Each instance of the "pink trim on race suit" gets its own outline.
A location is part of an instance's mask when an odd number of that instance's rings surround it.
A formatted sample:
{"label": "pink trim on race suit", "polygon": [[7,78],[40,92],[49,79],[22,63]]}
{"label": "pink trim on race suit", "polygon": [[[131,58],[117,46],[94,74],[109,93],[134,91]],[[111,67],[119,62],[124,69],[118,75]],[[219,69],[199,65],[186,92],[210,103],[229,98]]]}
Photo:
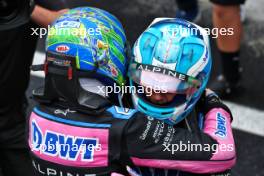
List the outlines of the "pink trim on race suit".
{"label": "pink trim on race suit", "polygon": [[111,173],[111,176],[124,176],[124,175],[117,173]]}
{"label": "pink trim on race suit", "polygon": [[[205,119],[204,129],[203,131],[210,136],[215,139],[218,143],[218,147],[222,146],[221,149],[219,148],[218,152],[215,152],[210,160],[211,161],[184,161],[162,160],[148,159],[144,159],[133,157],[132,158],[133,163],[138,166],[152,167],[157,168],[169,169],[185,171],[195,173],[212,173],[221,172],[231,168],[236,162],[236,157],[235,146],[231,126],[231,118],[229,113],[224,110],[220,108],[214,108],[207,113]],[[223,148],[228,145],[233,146],[233,150],[230,148]],[[218,134],[218,129],[223,130],[219,132],[219,133],[224,135],[220,136]]]}
{"label": "pink trim on race suit", "polygon": [[[101,129],[87,128],[72,126],[65,124],[63,124],[48,120],[43,118],[32,112],[30,118],[30,134],[28,142],[30,146],[32,152],[38,157],[44,160],[68,166],[87,167],[102,167],[108,165],[108,145],[109,129]],[[87,139],[88,138],[97,139],[97,141],[101,146],[101,150],[93,150],[93,157],[90,161],[81,159],[82,155],[83,154],[79,153],[76,160],[74,161],[67,158],[63,158],[59,156],[59,152],[54,156],[50,156],[46,154],[41,151],[33,150],[32,127],[32,121],[34,121],[38,126],[43,135],[48,131],[54,132],[60,134],[62,134],[67,137],[69,136]],[[44,136],[42,142],[44,141]]]}
{"label": "pink trim on race suit", "polygon": [[[214,108],[208,112],[205,118],[204,132],[209,135],[217,141],[221,148],[221,149],[217,150],[220,152],[215,153],[212,158],[211,160],[225,160],[230,158],[234,158],[236,157],[235,144],[232,132],[231,125],[231,118],[229,113],[224,110],[220,108]],[[221,115],[221,117],[225,118],[225,122],[226,134],[224,137],[217,135],[217,125],[217,117],[216,117],[219,112]],[[228,148],[224,148],[232,145],[233,150],[229,150]]]}

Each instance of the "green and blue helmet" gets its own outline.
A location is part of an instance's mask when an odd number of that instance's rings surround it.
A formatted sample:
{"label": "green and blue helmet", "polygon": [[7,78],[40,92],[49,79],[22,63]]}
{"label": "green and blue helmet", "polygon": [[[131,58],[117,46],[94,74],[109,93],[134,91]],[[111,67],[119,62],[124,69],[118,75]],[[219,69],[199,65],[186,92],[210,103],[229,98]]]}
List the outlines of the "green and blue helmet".
{"label": "green and blue helmet", "polygon": [[129,68],[129,73],[130,85],[136,88],[136,90],[141,86],[162,92],[171,93],[176,94],[172,102],[163,105],[152,103],[146,96],[146,92],[144,93],[138,91],[132,91],[132,97],[134,105],[137,109],[148,115],[164,121],[170,124],[176,124],[185,118],[192,110],[205,89],[209,78],[212,63],[210,51],[209,37],[204,29],[194,24],[184,20],[173,18],[159,18],[154,20],[150,26],[143,32],[135,43],[132,52],[132,59]]}
{"label": "green and blue helmet", "polygon": [[94,95],[93,99],[97,99],[101,97],[107,98],[112,101],[117,102],[119,95],[113,93],[105,96],[104,92],[99,93],[99,89],[95,86],[122,86],[125,84],[128,59],[126,54],[127,52],[126,38],[124,30],[121,24],[117,18],[111,14],[103,10],[90,7],[81,7],[70,10],[61,16],[49,27],[49,31],[46,42],[46,61],[44,65],[44,69],[46,73],[45,86],[46,99],[55,99],[57,98],[76,103],[83,104],[84,100],[84,95],[88,93]]}

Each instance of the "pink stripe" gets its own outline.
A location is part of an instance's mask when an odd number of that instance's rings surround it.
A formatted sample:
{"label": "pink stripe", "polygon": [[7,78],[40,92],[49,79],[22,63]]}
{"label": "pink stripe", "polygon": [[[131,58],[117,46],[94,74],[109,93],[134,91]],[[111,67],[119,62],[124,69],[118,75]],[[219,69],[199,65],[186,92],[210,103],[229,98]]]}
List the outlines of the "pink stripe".
{"label": "pink stripe", "polygon": [[[99,140],[97,141],[101,146],[101,150],[93,150],[93,159],[89,161],[85,161],[80,158],[82,158],[82,154],[78,154],[76,161],[70,160],[66,158],[62,158],[59,156],[59,152],[54,156],[50,156],[45,153],[41,151],[32,150],[33,153],[40,158],[51,162],[57,163],[68,166],[89,167],[98,167],[107,166],[108,164],[108,142],[109,130],[107,129],[101,129],[87,128],[72,126],[55,122],[42,118],[33,112],[32,113],[30,119],[30,134],[29,141],[28,141],[31,148],[31,150],[33,146],[32,131],[32,127],[31,125],[33,120],[37,124],[42,133],[42,136],[48,131],[49,131],[65,135],[66,136],[70,136],[83,138],[90,139],[88,138],[97,139]],[[42,143],[44,143],[44,138],[42,137]]]}
{"label": "pink stripe", "polygon": [[111,176],[124,176],[124,175],[117,173],[111,173]]}
{"label": "pink stripe", "polygon": [[138,166],[142,166],[156,168],[168,169],[185,171],[187,172],[203,174],[204,173],[212,173],[221,172],[231,168],[235,163],[237,159],[233,159],[228,161],[183,161],[163,160],[143,159],[133,157],[132,160],[134,164]]}
{"label": "pink stripe", "polygon": [[[225,160],[228,158],[235,158],[236,156],[235,145],[233,135],[232,133],[231,120],[230,114],[228,113],[224,110],[220,108],[215,108],[210,111],[207,114],[205,118],[206,119],[205,121],[204,132],[209,135],[217,141],[219,145],[218,146],[218,152],[213,155],[212,160]],[[221,137],[218,135],[216,135],[217,129],[217,115],[219,112],[224,119],[225,119],[226,125],[225,124],[226,130],[226,135],[225,137]]]}

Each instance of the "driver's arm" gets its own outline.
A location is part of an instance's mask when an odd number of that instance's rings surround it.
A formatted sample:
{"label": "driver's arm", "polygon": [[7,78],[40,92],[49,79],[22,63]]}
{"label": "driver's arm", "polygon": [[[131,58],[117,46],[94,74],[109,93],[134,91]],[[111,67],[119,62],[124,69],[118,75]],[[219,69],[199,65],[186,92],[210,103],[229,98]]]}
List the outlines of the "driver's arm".
{"label": "driver's arm", "polygon": [[49,23],[50,24],[58,18],[59,16],[68,11],[68,9],[64,9],[57,11],[50,10],[42,7],[38,5],[35,5],[34,9],[31,15],[31,18],[34,22],[43,27],[48,27]]}
{"label": "driver's arm", "polygon": [[[222,172],[234,166],[236,158],[235,146],[231,126],[231,121],[232,117],[228,108],[219,101],[211,97],[208,101],[208,108],[204,109],[205,114],[204,126],[203,130],[190,132],[188,129],[180,128],[175,128],[163,122],[150,117],[147,117],[140,113],[136,114],[134,118],[130,119],[126,127],[125,135],[126,137],[126,143],[130,157],[133,163],[138,166],[142,166],[154,168],[171,169],[195,173],[213,173]],[[185,145],[187,148],[183,149]]]}

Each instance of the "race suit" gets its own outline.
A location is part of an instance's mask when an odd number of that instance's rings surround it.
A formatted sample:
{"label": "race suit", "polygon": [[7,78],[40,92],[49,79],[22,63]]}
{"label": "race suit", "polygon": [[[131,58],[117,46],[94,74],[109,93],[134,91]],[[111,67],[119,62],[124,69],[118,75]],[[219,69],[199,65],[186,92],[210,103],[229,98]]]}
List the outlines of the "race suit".
{"label": "race suit", "polygon": [[[71,106],[70,108],[57,104],[52,104],[48,105],[40,104],[36,106],[31,114],[29,122],[29,137],[28,142],[31,149],[32,161],[37,175],[79,176],[98,175],[111,175],[111,173],[120,173],[124,175],[129,175],[125,166],[156,168],[167,170],[165,175],[179,175],[178,170],[200,174],[221,172],[231,168],[235,164],[236,156],[233,136],[230,123],[232,119],[229,109],[219,101],[212,99],[207,102],[202,110],[204,116],[194,117],[195,111],[184,121],[176,127],[171,126],[163,122],[143,114],[133,109],[122,108],[108,104],[99,113],[89,114],[75,111]],[[185,145],[188,149],[182,150],[179,148]]]}

